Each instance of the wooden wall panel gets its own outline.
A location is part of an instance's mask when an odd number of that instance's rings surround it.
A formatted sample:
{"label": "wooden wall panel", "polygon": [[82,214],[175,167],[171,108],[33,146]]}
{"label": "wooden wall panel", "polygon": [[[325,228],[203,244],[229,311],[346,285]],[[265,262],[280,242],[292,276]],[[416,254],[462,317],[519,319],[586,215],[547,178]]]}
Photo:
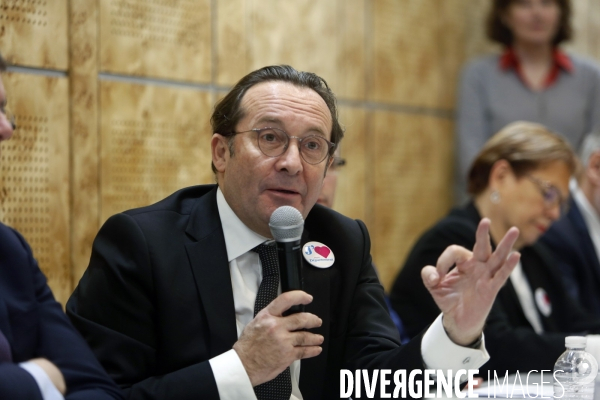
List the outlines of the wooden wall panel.
{"label": "wooden wall panel", "polygon": [[108,81],[101,81],[100,90],[101,183],[101,216],[102,222],[113,214],[135,207],[147,205],[160,200],[179,189],[191,185],[214,182],[211,168],[210,142],[211,134],[208,125],[211,109],[209,93],[194,90]]}
{"label": "wooden wall panel", "polygon": [[210,0],[183,0],[161,1],[131,0],[100,0],[100,55],[101,71],[197,82],[211,82],[211,18]]}
{"label": "wooden wall panel", "polygon": [[335,88],[337,97],[341,98],[355,100],[366,100],[367,80],[366,82],[368,61],[366,56],[367,52],[367,37],[371,34],[367,29],[366,22],[367,0],[346,0],[339,2],[339,14],[341,19],[340,34],[340,46],[339,59],[337,63],[337,68],[339,72],[339,82]]}
{"label": "wooden wall panel", "polygon": [[573,40],[569,42],[565,46],[568,50],[594,58],[600,62],[600,1],[596,0],[572,0],[572,24],[574,36]]}
{"label": "wooden wall panel", "polygon": [[463,28],[466,34],[463,43],[465,47],[465,60],[467,61],[474,57],[491,52],[501,52],[501,46],[490,41],[486,35],[486,20],[489,12],[491,1],[487,0],[474,0],[472,1],[467,1],[468,3],[465,7],[465,18]]}
{"label": "wooden wall panel", "polygon": [[98,34],[98,0],[78,0],[71,3],[70,12],[70,75],[71,119],[71,148],[76,150],[71,153],[71,197],[72,213],[70,221],[72,250],[71,255],[72,275],[74,286],[78,283],[89,262],[92,244],[99,228],[99,185],[98,94]]}
{"label": "wooden wall panel", "polygon": [[250,33],[249,5],[247,0],[217,0],[216,15],[217,34],[216,55],[217,60],[216,71],[216,82],[220,85],[233,85],[249,72],[249,52],[251,40]]}
{"label": "wooden wall panel", "polygon": [[571,0],[572,8],[572,24],[574,35],[578,40],[572,41],[565,46],[570,50],[582,54],[588,53],[589,47],[589,36],[591,33],[588,28],[590,23],[590,14],[592,2],[591,0]]}
{"label": "wooden wall panel", "polygon": [[35,257],[46,276],[56,298],[64,304],[72,290],[70,269],[69,226],[70,209],[69,204],[69,147],[68,80],[64,78],[55,78],[14,73],[4,73],[3,79],[10,103],[10,109],[15,113],[17,128],[12,139],[2,144],[1,165],[2,190],[0,194],[1,221],[21,232],[31,246]]}
{"label": "wooden wall panel", "polygon": [[251,53],[250,70],[254,70],[267,65],[280,64],[289,64],[300,70],[309,71],[316,73],[325,79],[333,89],[337,91],[339,73],[337,64],[339,48],[338,31],[339,27],[337,1],[296,0],[292,2],[288,2],[277,0],[262,0],[258,2],[251,2],[251,31],[250,35]]}
{"label": "wooden wall panel", "polygon": [[420,234],[446,213],[450,206],[450,197],[452,181],[452,171],[449,167],[452,163],[452,124],[451,120],[422,115],[377,111],[372,113],[372,127],[370,132],[373,136],[374,144],[374,165],[369,174],[374,179],[373,202],[373,226],[371,230],[374,260],[377,266],[382,282],[386,288],[390,287],[408,252]]}
{"label": "wooden wall panel", "polygon": [[372,66],[370,70],[372,86],[369,90],[369,99],[373,101],[424,107],[440,107],[439,95],[442,79],[439,68],[440,60],[438,0],[374,0],[372,4],[373,16],[373,43]]}
{"label": "wooden wall panel", "polygon": [[589,32],[588,38],[589,42],[588,49],[588,55],[594,58],[598,62],[600,62],[600,1],[596,0],[591,3],[589,16],[590,18],[590,23],[588,26]]}
{"label": "wooden wall panel", "polygon": [[4,57],[12,64],[62,70],[66,70],[68,66],[68,35],[67,0],[37,1],[11,0],[0,0],[0,48]]}
{"label": "wooden wall panel", "polygon": [[366,124],[366,111],[358,107],[339,107],[340,121],[345,129],[345,136],[341,145],[341,156],[346,159],[346,165],[340,168],[338,175],[336,195],[334,202],[334,209],[349,217],[366,221],[367,217],[366,203],[368,186],[366,181],[370,178],[370,174],[367,168],[366,157],[367,153],[366,146],[367,135]]}

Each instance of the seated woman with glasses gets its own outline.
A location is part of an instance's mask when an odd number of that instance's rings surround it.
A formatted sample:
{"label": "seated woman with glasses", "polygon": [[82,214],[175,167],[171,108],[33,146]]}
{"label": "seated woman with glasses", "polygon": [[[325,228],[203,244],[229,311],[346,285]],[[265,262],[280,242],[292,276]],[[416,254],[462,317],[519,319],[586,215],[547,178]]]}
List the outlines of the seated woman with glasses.
{"label": "seated woman with glasses", "polygon": [[477,225],[482,218],[490,218],[490,233],[493,247],[513,225],[521,231],[513,250],[521,252],[521,260],[496,298],[484,329],[485,343],[492,359],[480,369],[480,374],[487,378],[487,371],[495,371],[503,376],[507,372],[552,369],[556,360],[564,350],[564,338],[570,334],[600,331],[600,321],[589,315],[568,296],[549,250],[537,240],[565,210],[569,189],[569,180],[575,169],[575,156],[565,140],[539,124],[518,122],[509,125],[489,139],[471,166],[468,178],[471,201],[467,206],[453,210],[420,238],[411,251],[391,291],[391,303],[403,322],[410,336],[416,335],[433,321],[440,312],[422,282],[421,269],[426,265],[436,265],[438,258],[447,246],[454,244],[473,249]]}

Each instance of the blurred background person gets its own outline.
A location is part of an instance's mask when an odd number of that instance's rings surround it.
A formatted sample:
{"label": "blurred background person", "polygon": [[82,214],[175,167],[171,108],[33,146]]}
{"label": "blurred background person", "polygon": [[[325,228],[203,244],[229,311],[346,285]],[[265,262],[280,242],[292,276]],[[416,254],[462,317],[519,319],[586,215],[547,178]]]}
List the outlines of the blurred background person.
{"label": "blurred background person", "polygon": [[589,312],[600,317],[600,265],[598,257],[600,253],[600,132],[595,132],[586,137],[581,147],[580,158],[583,169],[577,184],[572,182],[571,189],[572,195],[570,200],[568,213],[553,225],[541,240],[553,251],[567,288],[576,300]]}
{"label": "blurred background person", "polygon": [[[108,376],[85,343],[69,322],[60,305],[54,298],[43,274],[39,268],[28,244],[16,230],[0,223],[0,399],[87,400],[123,399],[122,393]],[[16,127],[14,116],[7,111],[7,95],[0,77],[0,142],[10,139]],[[0,71],[6,71],[7,64],[0,54]]]}
{"label": "blurred background person", "polygon": [[332,164],[327,170],[326,175],[323,181],[322,189],[318,198],[317,203],[325,206],[329,208],[333,208],[335,196],[337,185],[338,173],[340,168],[346,164],[346,160],[340,157],[340,148],[339,145],[334,155],[334,159]]}
{"label": "blurred background person", "polygon": [[471,62],[464,68],[460,83],[457,110],[456,137],[456,178],[455,199],[458,203],[466,199],[466,185],[465,180],[469,166],[486,141],[496,132],[509,123],[520,120],[540,123],[565,136],[573,148],[578,149],[584,135],[599,126],[600,120],[600,71],[594,63],[575,55],[565,53],[559,45],[572,37],[570,0],[493,0],[487,23],[487,37],[505,47],[501,55],[489,55]]}
{"label": "blurred background person", "polygon": [[517,122],[507,126],[488,141],[475,160],[469,174],[469,189],[472,199],[466,206],[452,210],[449,214],[421,236],[411,251],[391,291],[391,302],[411,336],[416,335],[434,320],[439,311],[435,304],[429,299],[420,274],[423,265],[434,265],[446,246],[454,243],[471,249],[475,242],[476,225],[483,218],[490,218],[491,224],[492,248],[511,226],[519,227],[520,235],[513,249],[521,253],[521,260],[498,295],[486,323],[485,340],[491,359],[479,371],[485,376],[487,370],[496,370],[502,373],[546,369],[552,369],[557,358],[564,350],[564,338],[570,334],[599,331],[600,321],[587,314],[567,293],[552,253],[538,239],[560,215],[567,203],[569,188],[569,180],[575,169],[576,161],[570,146],[562,137],[535,123]]}
{"label": "blurred background person", "polygon": [[[325,176],[320,194],[318,198],[317,203],[329,208],[333,208],[334,201],[337,187],[337,182],[339,171],[346,164],[346,160],[340,157],[341,146],[338,146],[334,155],[334,160],[332,164],[328,169]],[[389,296],[385,295],[385,300],[392,319],[400,334],[402,344],[407,343],[410,339],[403,326],[401,320],[398,315],[391,306]],[[374,269],[377,273],[377,269],[374,264]]]}

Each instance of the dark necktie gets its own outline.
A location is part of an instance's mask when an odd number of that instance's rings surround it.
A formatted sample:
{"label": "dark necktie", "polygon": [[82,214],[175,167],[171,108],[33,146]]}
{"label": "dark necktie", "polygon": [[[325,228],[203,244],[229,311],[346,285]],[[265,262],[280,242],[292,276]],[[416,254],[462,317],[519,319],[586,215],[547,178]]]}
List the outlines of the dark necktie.
{"label": "dark necktie", "polygon": [[[254,309],[254,316],[264,308],[277,297],[277,292],[280,280],[276,247],[272,245],[261,244],[252,250],[258,253],[262,264],[263,278],[257,293]],[[272,380],[254,387],[254,390],[258,400],[290,400],[292,388],[290,369],[289,367]]]}
{"label": "dark necktie", "polygon": [[0,362],[11,362],[12,360],[12,356],[9,342],[8,341],[0,329]]}

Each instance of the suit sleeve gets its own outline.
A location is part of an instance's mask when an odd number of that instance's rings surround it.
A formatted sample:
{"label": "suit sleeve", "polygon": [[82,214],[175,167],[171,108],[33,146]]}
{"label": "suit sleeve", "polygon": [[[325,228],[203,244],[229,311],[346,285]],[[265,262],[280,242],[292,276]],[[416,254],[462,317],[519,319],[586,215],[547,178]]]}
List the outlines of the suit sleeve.
{"label": "suit sleeve", "polygon": [[40,391],[34,378],[24,369],[18,366],[18,364],[7,362],[2,362],[0,365],[0,398],[5,399],[20,399],[43,400]]}
{"label": "suit sleeve", "polygon": [[96,356],[117,384],[126,391],[128,398],[156,399],[161,398],[194,399],[218,399],[218,389],[208,360],[165,374],[159,374],[158,348],[160,341],[155,316],[160,305],[156,303],[151,261],[151,253],[142,231],[131,216],[119,214],[110,218],[101,229],[94,242],[90,264],[76,289],[67,304],[67,314],[90,345]]}
{"label": "suit sleeve", "polygon": [[[60,305],[54,298],[44,276],[33,257],[31,250],[23,238],[14,231],[28,257],[28,266],[35,290],[35,299],[37,303],[38,327],[38,334],[37,347],[34,353],[34,357],[46,358],[59,368],[65,379],[67,389],[66,400],[86,399],[95,400],[122,399],[123,394],[105,372],[81,337],[69,322]],[[29,373],[14,364],[10,366],[3,364],[0,369],[6,369],[0,373],[2,383],[13,379],[3,379],[11,375],[16,381],[23,380],[31,381],[27,385],[15,384],[14,387],[25,391],[18,395],[14,394],[10,395],[0,388],[1,398],[41,398],[37,385]],[[38,393],[34,395],[30,392],[33,387]],[[7,368],[14,371],[6,371]]]}

